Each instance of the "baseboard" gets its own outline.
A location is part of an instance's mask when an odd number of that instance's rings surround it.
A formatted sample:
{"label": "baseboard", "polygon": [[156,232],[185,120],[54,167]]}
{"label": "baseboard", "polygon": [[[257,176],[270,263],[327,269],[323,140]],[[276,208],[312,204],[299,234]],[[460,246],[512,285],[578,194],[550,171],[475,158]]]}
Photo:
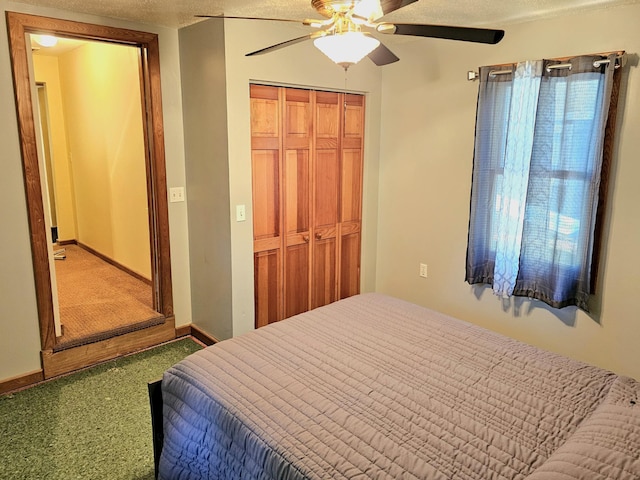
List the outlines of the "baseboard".
{"label": "baseboard", "polygon": [[77,240],[73,239],[67,240],[59,240],[58,238],[57,245],[61,246],[70,245],[76,245],[78,244]]}
{"label": "baseboard", "polygon": [[44,380],[43,370],[42,369],[27,373],[0,381],[0,395],[29,386]]}
{"label": "baseboard", "polygon": [[185,326],[176,327],[175,333],[177,338],[187,336],[192,336],[204,344],[208,346],[212,345],[220,341],[215,337],[205,332],[195,325],[193,324],[183,325]]}
{"label": "baseboard", "polygon": [[149,279],[123,265],[118,262],[99,252],[91,247],[84,244],[80,242],[75,243],[83,249],[104,261],[121,270],[125,272],[135,278],[149,285],[153,285],[153,282]]}
{"label": "baseboard", "polygon": [[190,336],[191,334],[191,324],[187,324],[189,325],[185,325],[178,327],[177,326],[175,330],[176,334],[176,338],[184,337],[186,336]]}

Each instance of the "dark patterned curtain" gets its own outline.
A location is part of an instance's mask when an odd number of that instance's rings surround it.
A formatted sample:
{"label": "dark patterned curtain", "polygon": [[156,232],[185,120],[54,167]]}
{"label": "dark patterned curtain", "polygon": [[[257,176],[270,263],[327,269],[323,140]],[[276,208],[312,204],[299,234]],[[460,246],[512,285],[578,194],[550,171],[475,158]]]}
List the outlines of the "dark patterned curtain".
{"label": "dark patterned curtain", "polygon": [[580,56],[566,62],[571,68],[553,68],[555,61],[524,62],[516,65],[511,75],[495,75],[495,67],[481,67],[477,115],[466,275],[469,284],[484,283],[492,285],[495,294],[502,297],[516,295],[539,299],[556,308],[573,305],[588,311],[588,300],[592,285],[595,236],[601,188],[605,134],[613,90],[616,55],[612,55],[596,68],[593,61],[602,60],[599,56]]}

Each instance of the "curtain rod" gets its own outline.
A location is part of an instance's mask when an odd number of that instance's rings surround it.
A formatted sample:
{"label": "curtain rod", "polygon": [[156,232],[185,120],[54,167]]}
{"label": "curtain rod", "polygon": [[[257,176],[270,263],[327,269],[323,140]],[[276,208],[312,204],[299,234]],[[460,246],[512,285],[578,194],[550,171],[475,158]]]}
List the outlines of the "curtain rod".
{"label": "curtain rod", "polygon": [[[625,51],[619,53],[615,60],[615,69],[625,66],[627,62],[627,56]],[[547,73],[554,69],[562,69],[566,68],[570,69],[572,68],[570,63],[559,63],[546,66]],[[498,75],[504,75],[513,73],[513,68],[509,69],[499,70],[492,70],[488,73],[490,77],[494,77]],[[468,71],[467,81],[476,81],[479,77],[479,72],[472,71]],[[598,68],[603,64],[609,63],[610,59],[601,59],[593,62],[594,68]],[[551,59],[559,61],[566,60],[566,58],[561,59]],[[607,55],[605,54],[593,54],[596,55]]]}

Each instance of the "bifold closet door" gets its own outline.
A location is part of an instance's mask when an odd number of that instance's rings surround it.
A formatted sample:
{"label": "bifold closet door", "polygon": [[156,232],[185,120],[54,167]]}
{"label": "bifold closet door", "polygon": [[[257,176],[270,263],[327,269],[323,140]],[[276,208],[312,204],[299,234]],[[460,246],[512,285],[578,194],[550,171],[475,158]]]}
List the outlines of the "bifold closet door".
{"label": "bifold closet door", "polygon": [[251,113],[251,134],[254,244],[254,277],[256,328],[283,319],[282,276],[282,228],[281,203],[282,149],[280,131],[281,114],[280,91],[274,87],[251,85],[250,91]]}
{"label": "bifold closet door", "polygon": [[311,217],[310,213],[312,137],[313,125],[313,91],[287,88],[283,89],[284,103],[283,139],[284,149],[284,212],[285,234],[284,281],[284,318],[307,311],[309,307],[310,295],[310,268],[311,248],[310,237]]}
{"label": "bifold closet door", "polygon": [[341,146],[340,205],[340,226],[338,235],[340,256],[339,262],[340,270],[338,293],[339,300],[360,293],[361,226],[362,214],[363,150],[364,140],[364,96],[345,94],[344,99],[344,119]]}
{"label": "bifold closet door", "polygon": [[355,294],[359,292],[362,191],[362,174],[364,110],[364,96],[269,86],[251,85],[251,111],[255,291],[256,328]]}
{"label": "bifold closet door", "polygon": [[311,309],[333,302],[337,299],[337,261],[338,257],[337,230],[339,219],[340,191],[340,147],[342,106],[341,101],[342,94],[331,92],[316,92],[315,129],[315,149],[313,177],[313,225],[312,248],[313,253],[312,266],[312,292]]}

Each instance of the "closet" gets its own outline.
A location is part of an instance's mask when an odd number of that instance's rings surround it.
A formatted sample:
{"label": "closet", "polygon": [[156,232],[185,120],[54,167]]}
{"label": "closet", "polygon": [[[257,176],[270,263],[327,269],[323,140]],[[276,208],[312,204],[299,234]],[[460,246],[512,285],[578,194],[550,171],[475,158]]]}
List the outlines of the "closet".
{"label": "closet", "polygon": [[363,95],[319,91],[260,85],[250,85],[254,250],[255,308],[256,328],[358,293],[360,281],[360,260],[364,116],[365,100]]}

